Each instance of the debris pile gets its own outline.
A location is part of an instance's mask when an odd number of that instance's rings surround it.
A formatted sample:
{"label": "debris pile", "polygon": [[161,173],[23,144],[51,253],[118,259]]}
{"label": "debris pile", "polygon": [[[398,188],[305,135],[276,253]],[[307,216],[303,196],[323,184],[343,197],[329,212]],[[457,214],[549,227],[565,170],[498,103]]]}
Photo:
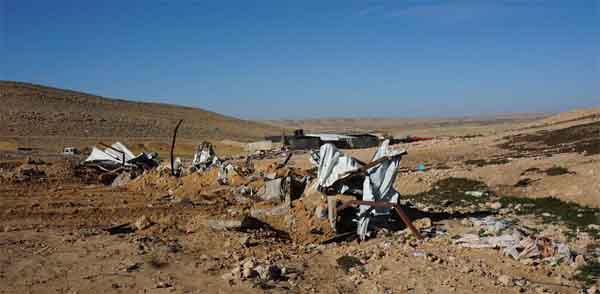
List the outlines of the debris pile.
{"label": "debris pile", "polygon": [[154,152],[148,152],[150,153],[143,152],[136,156],[121,142],[117,142],[110,146],[100,143],[107,148],[103,150],[93,146],[91,153],[84,161],[85,164],[89,166],[94,166],[104,171],[113,171],[120,168],[129,169],[135,168],[148,169],[158,166],[158,155]]}
{"label": "debris pile", "polygon": [[[414,231],[412,225],[398,206],[399,193],[393,187],[402,156],[406,154],[406,150],[397,150],[389,147],[389,140],[385,140],[378,148],[369,163],[364,163],[341,152],[332,144],[326,144],[321,147],[318,155],[312,153],[311,158],[318,160],[317,190],[327,195],[328,215],[333,228],[337,228],[338,221],[336,215],[346,208],[358,204],[359,208],[353,221],[357,223],[356,233],[362,241],[369,236],[373,227],[388,221],[390,215],[391,207],[395,209],[409,228]],[[351,197],[339,197],[335,195],[346,195]],[[339,208],[337,202],[341,202]]]}
{"label": "debris pile", "polygon": [[156,168],[160,163],[157,152],[143,152],[136,156],[121,142],[117,142],[112,145],[107,145],[100,143],[105,149],[100,149],[94,146],[89,156],[79,165],[75,169],[74,174],[85,182],[98,182],[115,187],[123,187],[131,180],[135,178],[144,171]]}
{"label": "debris pile", "polygon": [[199,146],[198,144],[192,163],[192,171],[204,171],[212,166],[217,165],[221,162],[215,152],[212,144],[208,142],[202,142]]}
{"label": "debris pile", "polygon": [[564,243],[541,236],[537,235],[529,229],[511,224],[510,222],[490,216],[481,219],[473,218],[469,219],[477,232],[466,234],[454,240],[453,243],[463,247],[472,248],[489,248],[502,249],[504,255],[508,256],[527,264],[533,264],[541,261],[551,264],[558,264],[562,262],[573,263],[574,259],[568,246]]}

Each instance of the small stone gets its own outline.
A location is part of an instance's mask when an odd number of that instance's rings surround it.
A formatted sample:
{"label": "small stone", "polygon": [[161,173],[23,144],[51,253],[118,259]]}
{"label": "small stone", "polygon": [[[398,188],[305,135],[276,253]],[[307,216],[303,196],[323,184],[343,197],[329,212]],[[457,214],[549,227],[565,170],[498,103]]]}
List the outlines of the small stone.
{"label": "small stone", "polygon": [[157,288],[170,288],[174,286],[170,283],[161,281],[157,284]]}
{"label": "small stone", "polygon": [[222,275],[221,278],[226,281],[230,281],[234,280],[234,275],[233,277],[232,273],[226,273]]}
{"label": "small stone", "polygon": [[246,269],[247,268],[253,269],[256,265],[254,261],[251,259],[246,260],[242,265],[242,268]]}
{"label": "small stone", "polygon": [[547,290],[546,289],[542,287],[539,287],[535,289],[536,293],[538,293],[542,294],[547,293]]}
{"label": "small stone", "polygon": [[468,273],[473,272],[473,269],[471,267],[465,266],[461,268],[460,271],[462,273]]}
{"label": "small stone", "polygon": [[257,274],[258,273],[251,268],[244,268],[242,272],[242,277],[245,279],[247,279],[255,277]]}
{"label": "small stone", "polygon": [[490,203],[489,206],[491,209],[498,210],[502,208],[502,204],[499,202],[492,202],[494,203]]}
{"label": "small stone", "polygon": [[244,247],[248,246],[250,242],[248,241],[250,240],[249,236],[245,235],[240,238],[240,244],[243,248]]}
{"label": "small stone", "polygon": [[502,285],[507,286],[509,287],[514,285],[513,280],[510,276],[504,275],[500,275],[502,276],[499,276],[498,280]]}
{"label": "small stone", "polygon": [[421,218],[423,219],[419,219],[414,222],[414,226],[419,229],[426,229],[432,227],[432,222],[430,218]]}
{"label": "small stone", "polygon": [[144,215],[136,220],[134,223],[135,228],[138,230],[143,230],[151,226],[152,224],[150,220]]}

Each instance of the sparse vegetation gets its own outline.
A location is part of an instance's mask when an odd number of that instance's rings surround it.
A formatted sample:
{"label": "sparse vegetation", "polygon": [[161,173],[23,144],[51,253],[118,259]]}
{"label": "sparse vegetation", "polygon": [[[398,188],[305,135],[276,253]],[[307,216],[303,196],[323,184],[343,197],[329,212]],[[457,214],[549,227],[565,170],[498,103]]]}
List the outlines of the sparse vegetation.
{"label": "sparse vegetation", "polygon": [[[575,152],[583,154],[588,156],[593,155],[600,154],[600,122],[593,122],[586,124],[578,125],[562,129],[547,131],[541,131],[531,134],[523,134],[507,137],[507,142],[497,145],[501,148],[517,151],[514,155],[517,157],[525,156],[521,154],[532,152],[551,155],[552,154]],[[549,146],[552,150],[547,150]]]}
{"label": "sparse vegetation", "polygon": [[[483,203],[489,200],[490,196],[487,185],[480,181],[464,178],[457,178],[452,177],[440,180],[435,183],[430,191],[425,192],[413,195],[407,195],[406,197],[418,202],[426,203],[434,205],[447,206],[468,206],[472,204],[476,204]],[[479,197],[467,192],[472,192],[470,191],[485,192],[480,196]]]}
{"label": "sparse vegetation", "polygon": [[468,160],[464,162],[467,165],[475,165],[479,167],[482,167],[488,165],[495,165],[506,164],[510,162],[508,159],[502,158],[497,158],[488,160],[482,159],[480,159]]}
{"label": "sparse vegetation", "polygon": [[558,166],[554,166],[546,170],[545,173],[549,176],[555,176],[567,174],[573,173],[566,168]]}
{"label": "sparse vegetation", "polygon": [[573,277],[577,280],[583,282],[588,285],[590,285],[594,283],[600,279],[600,262],[596,261],[591,261],[576,269],[578,273]]}
{"label": "sparse vegetation", "polygon": [[568,226],[571,230],[587,232],[596,238],[600,237],[600,231],[589,225],[600,223],[600,209],[583,206],[570,202],[565,202],[557,198],[552,197],[538,198],[502,197],[499,201],[505,206],[513,205],[513,207],[519,205],[519,209],[515,211],[518,214],[532,214],[541,216],[544,222],[549,223],[563,223]]}
{"label": "sparse vegetation", "polygon": [[345,255],[340,257],[336,260],[336,261],[339,267],[340,267],[347,273],[349,272],[351,268],[359,266],[362,266],[362,262],[358,258],[351,256]]}

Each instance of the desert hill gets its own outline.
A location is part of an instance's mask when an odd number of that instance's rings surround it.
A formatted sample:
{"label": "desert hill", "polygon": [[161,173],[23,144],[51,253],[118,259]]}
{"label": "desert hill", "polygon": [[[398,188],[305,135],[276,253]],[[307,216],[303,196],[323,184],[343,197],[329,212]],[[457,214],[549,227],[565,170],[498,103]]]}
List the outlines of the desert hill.
{"label": "desert hill", "polygon": [[180,130],[179,137],[198,140],[207,139],[228,139],[244,141],[262,138],[266,135],[281,134],[281,129],[275,126],[242,120],[197,108],[155,103],[136,102],[110,98],[79,92],[26,83],[9,81],[0,81],[0,137],[43,137],[47,136],[58,137],[119,137],[123,138],[134,137],[170,137],[178,120],[184,118],[184,124]]}

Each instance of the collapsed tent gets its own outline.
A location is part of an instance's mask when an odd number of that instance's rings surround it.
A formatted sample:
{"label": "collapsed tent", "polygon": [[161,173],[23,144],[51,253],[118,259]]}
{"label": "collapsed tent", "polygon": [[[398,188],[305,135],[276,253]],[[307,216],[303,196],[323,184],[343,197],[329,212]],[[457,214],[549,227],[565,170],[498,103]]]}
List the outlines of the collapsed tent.
{"label": "collapsed tent", "polygon": [[[399,193],[392,187],[396,178],[397,172],[402,155],[406,154],[405,149],[397,150],[389,148],[389,140],[385,140],[377,150],[371,162],[380,162],[367,170],[363,185],[363,200],[370,201],[384,201],[392,203],[398,203]],[[374,209],[365,205],[361,205],[360,208],[358,224],[358,235],[363,239],[368,233],[368,227],[371,216],[389,215],[389,208],[380,208]]]}
{"label": "collapsed tent", "polygon": [[83,162],[87,164],[93,164],[104,170],[113,170],[120,167],[132,167],[151,168],[159,165],[157,160],[158,156],[155,152],[146,153],[144,152],[136,156],[121,142],[117,142],[112,145],[107,147],[103,150],[96,147],[93,147],[92,151],[88,157]]}
{"label": "collapsed tent", "polygon": [[[318,155],[313,156],[319,159],[317,181],[317,189],[327,195],[345,194],[355,196],[358,200],[374,202],[386,202],[394,204],[398,202],[399,194],[393,187],[401,157],[406,154],[406,150],[396,150],[389,147],[389,140],[385,140],[378,148],[370,163],[366,164],[341,152],[332,144],[326,144],[321,147]],[[357,233],[361,239],[365,239],[369,234],[370,223],[371,219],[380,216],[389,216],[390,212],[389,207],[372,208],[368,205],[360,205],[358,214],[356,218],[357,226]],[[330,211],[329,216],[334,215],[331,210],[337,209],[331,206],[327,207]]]}

